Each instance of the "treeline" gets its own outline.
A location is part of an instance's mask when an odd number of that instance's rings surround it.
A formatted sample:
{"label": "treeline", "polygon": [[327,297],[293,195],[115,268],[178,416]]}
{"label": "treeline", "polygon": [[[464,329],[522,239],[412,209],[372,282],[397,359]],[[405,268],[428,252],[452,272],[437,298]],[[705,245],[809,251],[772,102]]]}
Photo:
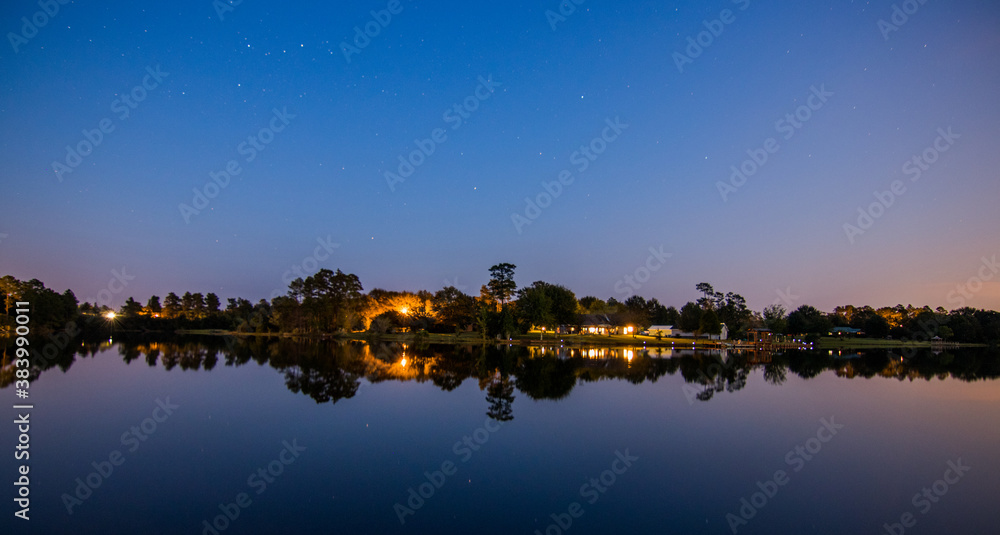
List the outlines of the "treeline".
{"label": "treeline", "polygon": [[72,291],[68,289],[61,294],[49,289],[39,280],[20,281],[9,275],[0,277],[0,290],[3,296],[3,308],[0,317],[0,333],[11,333],[15,327],[17,302],[30,302],[30,327],[32,331],[42,334],[64,329],[66,324],[78,317],[78,302]]}
{"label": "treeline", "polygon": [[318,334],[365,331],[377,335],[393,332],[478,332],[484,340],[510,337],[536,329],[576,328],[595,323],[617,327],[631,326],[637,333],[653,325],[669,325],[697,336],[719,333],[723,324],[728,328],[730,338],[744,338],[749,329],[769,329],[775,333],[797,335],[813,339],[850,327],[848,335],[883,339],[988,342],[1000,340],[1000,312],[963,308],[951,311],[900,305],[882,308],[841,306],[828,314],[806,304],[790,312],[780,305],[771,305],[759,312],[748,309],[745,299],[737,293],[717,291],[709,282],[695,285],[702,297],[677,308],[635,294],[624,301],[586,296],[578,299],[566,286],[540,281],[519,288],[514,280],[516,265],[502,262],[489,268],[490,279],[474,297],[451,285],[435,292],[413,292],[372,289],[366,293],[357,275],[323,269],[308,277],[292,280],[286,295],[254,303],[242,298],[228,298],[225,307],[215,293],[171,292],[162,299],[154,294],[143,304],[130,296],[118,311],[95,303],[78,304],[70,289],[59,295],[37,280],[22,282],[8,275],[0,280],[7,304],[0,319],[0,329],[9,330],[14,324],[9,312],[17,300],[31,302],[34,325],[55,331],[76,317],[85,327],[106,324],[125,330],[172,331],[180,329],[217,329],[248,333]]}
{"label": "treeline", "polygon": [[969,343],[990,343],[1000,340],[1000,312],[963,307],[949,312],[942,307],[935,309],[900,305],[875,309],[869,306],[857,307],[850,305],[836,307],[832,313],[824,313],[811,306],[803,305],[786,316],[782,307],[767,307],[763,314],[764,324],[776,331],[817,336],[831,333],[837,329],[845,327],[861,331],[856,336],[880,339],[927,341],[936,339]]}

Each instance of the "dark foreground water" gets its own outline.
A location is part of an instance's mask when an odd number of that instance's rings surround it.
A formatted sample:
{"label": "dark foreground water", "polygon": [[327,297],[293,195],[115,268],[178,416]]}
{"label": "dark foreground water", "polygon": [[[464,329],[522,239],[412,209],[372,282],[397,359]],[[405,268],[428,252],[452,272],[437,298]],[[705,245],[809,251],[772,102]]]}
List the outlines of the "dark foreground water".
{"label": "dark foreground water", "polygon": [[16,519],[15,486],[16,400],[9,349],[1,378],[6,417],[2,430],[5,533],[189,533],[460,534],[763,533],[995,533],[1000,521],[1000,356],[987,350],[838,352],[722,355],[599,349],[466,348],[192,338],[79,346],[35,369],[30,390],[30,521]]}

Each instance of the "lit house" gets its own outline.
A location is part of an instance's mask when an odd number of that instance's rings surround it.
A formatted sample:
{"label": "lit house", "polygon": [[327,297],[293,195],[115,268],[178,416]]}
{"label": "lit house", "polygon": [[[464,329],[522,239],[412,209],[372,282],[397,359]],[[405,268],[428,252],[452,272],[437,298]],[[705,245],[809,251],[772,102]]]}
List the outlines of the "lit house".
{"label": "lit house", "polygon": [[848,327],[834,327],[828,334],[832,336],[834,335],[838,336],[849,335],[859,335],[863,334],[861,330]]}
{"label": "lit house", "polygon": [[630,333],[632,328],[626,325],[624,321],[615,314],[582,314],[580,318],[579,332],[585,334],[609,335],[612,334],[626,334]]}
{"label": "lit house", "polygon": [[647,330],[650,336],[681,337],[685,335],[694,336],[690,333],[685,333],[671,325],[652,325]]}
{"label": "lit house", "polygon": [[[682,331],[680,328],[670,325],[653,325],[647,330],[650,336],[660,336],[682,338],[695,337],[694,333]],[[709,335],[709,339],[716,340],[728,340],[728,327],[722,322],[720,334]]]}

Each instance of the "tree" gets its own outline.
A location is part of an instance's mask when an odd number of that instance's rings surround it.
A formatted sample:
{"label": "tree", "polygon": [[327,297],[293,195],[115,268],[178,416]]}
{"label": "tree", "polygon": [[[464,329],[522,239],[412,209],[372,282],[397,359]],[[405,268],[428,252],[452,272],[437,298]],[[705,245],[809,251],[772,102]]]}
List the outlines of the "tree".
{"label": "tree", "polygon": [[193,317],[195,307],[193,294],[189,291],[184,293],[180,300],[180,308],[185,317],[189,318]]}
{"label": "tree", "polygon": [[641,296],[635,295],[628,298],[624,303],[628,322],[634,324],[639,330],[647,328],[654,323],[654,316],[665,314],[666,310],[655,298],[647,301]]}
{"label": "tree", "polygon": [[938,327],[938,334],[942,339],[946,340],[950,339],[954,337],[954,333],[951,328],[945,325],[943,325]]}
{"label": "tree", "polygon": [[[307,329],[307,323],[303,313],[302,306],[297,300],[290,296],[277,296],[271,302],[271,308],[272,320],[281,332],[298,332]],[[250,321],[254,313],[254,306],[248,301],[241,298],[228,300],[226,312],[232,316],[237,331],[242,332],[250,330]]]}
{"label": "tree", "polygon": [[66,324],[75,318],[78,313],[78,304],[75,296],[72,291],[68,290],[60,294],[48,288],[37,278],[26,282],[20,281],[11,276],[0,277],[0,290],[4,292],[3,314],[0,314],[0,327],[5,331],[15,330],[16,302],[21,301],[29,303],[31,323],[31,332],[40,334],[64,328]]}
{"label": "tree", "polygon": [[120,313],[126,316],[136,316],[140,314],[143,309],[142,305],[130,296],[120,310]]}
{"label": "tree", "polygon": [[820,311],[809,305],[802,305],[788,316],[787,324],[789,333],[813,334],[822,335],[827,334],[832,328],[832,324],[828,318]]}
{"label": "tree", "polygon": [[703,299],[707,301],[712,299],[714,297],[715,293],[714,289],[712,285],[706,282],[696,284],[696,290],[703,294]]}
{"label": "tree", "polygon": [[853,321],[855,314],[861,311],[861,310],[852,305],[846,305],[844,306],[839,306],[834,309],[834,315],[843,317],[847,321],[847,325],[853,327]]}
{"label": "tree", "polygon": [[432,300],[433,307],[436,312],[438,320],[441,324],[458,329],[463,328],[475,322],[476,308],[475,299],[452,286],[448,286],[436,292]]}
{"label": "tree", "polygon": [[703,334],[716,335],[721,333],[721,323],[718,316],[714,310],[708,308],[701,316],[699,323],[698,333]]}
{"label": "tree", "polygon": [[556,323],[552,310],[552,302],[545,290],[546,283],[537,281],[530,286],[520,289],[517,293],[517,315],[526,329],[532,326],[552,328]]}
{"label": "tree", "polygon": [[191,311],[196,318],[200,319],[205,316],[206,308],[206,304],[204,296],[200,292],[192,294],[191,299],[192,306],[191,307]]}
{"label": "tree", "polygon": [[546,286],[546,292],[550,297],[552,304],[552,313],[557,324],[569,324],[574,322],[576,317],[577,301],[574,293],[566,287],[560,285],[550,284]]}
{"label": "tree", "polygon": [[492,334],[491,331],[491,316],[496,314],[496,309],[481,301],[480,301],[475,319],[477,329],[480,334],[482,341],[485,343]]}
{"label": "tree", "polygon": [[208,293],[205,297],[205,305],[208,313],[213,315],[219,311],[221,303],[217,295],[213,293]]}
{"label": "tree", "polygon": [[514,294],[516,287],[513,277],[516,266],[509,263],[500,263],[489,268],[491,278],[487,286],[491,294],[502,306],[506,304]]}
{"label": "tree", "polygon": [[480,289],[480,294],[478,298],[476,298],[478,308],[486,308],[495,311],[499,311],[500,307],[500,304],[491,293],[487,285],[483,284]]}
{"label": "tree", "polygon": [[68,321],[73,318],[76,318],[78,314],[78,301],[75,296],[75,295],[71,290],[66,289],[61,296],[62,304],[62,311],[63,315]]}
{"label": "tree", "polygon": [[881,317],[871,306],[857,307],[848,305],[846,306],[837,307],[836,312],[848,320],[848,326],[868,332],[864,324],[873,317]]}
{"label": "tree", "polygon": [[659,311],[655,317],[655,323],[658,325],[679,325],[680,315],[678,311],[675,307],[671,306],[665,308],[660,314]]}
{"label": "tree", "polygon": [[159,296],[153,295],[148,299],[146,306],[146,311],[150,314],[157,314],[161,313],[162,309]]}
{"label": "tree", "polygon": [[715,308],[713,309],[718,309],[724,304],[725,296],[720,292],[716,292],[711,284],[704,282],[696,284],[696,290],[702,293],[703,297],[698,299],[697,304],[704,309]]}
{"label": "tree", "polygon": [[171,292],[165,297],[162,312],[163,312],[162,316],[166,318],[172,318],[177,317],[182,310],[182,300],[173,292]]}
{"label": "tree", "polygon": [[302,305],[302,310],[310,320],[312,329],[323,331],[330,329],[339,329],[348,330],[361,323],[360,318],[363,288],[357,276],[353,274],[346,274],[338,269],[335,273],[325,268],[304,279],[298,278],[289,283],[289,295]]}
{"label": "tree", "polygon": [[246,317],[252,310],[253,304],[243,298],[228,298],[227,303],[226,312],[237,316]]}
{"label": "tree", "polygon": [[780,304],[772,304],[764,308],[763,313],[763,320],[766,327],[776,333],[784,333],[787,326],[786,308]]}
{"label": "tree", "polygon": [[585,296],[579,300],[580,313],[594,313],[605,310],[607,304],[602,300],[593,296]]}
{"label": "tree", "polygon": [[886,319],[877,314],[870,314],[865,320],[861,328],[867,336],[875,338],[886,338],[890,332],[890,326]]}
{"label": "tree", "polygon": [[541,281],[536,281],[530,286],[519,290],[516,309],[518,318],[528,327],[533,326],[553,328],[561,324],[568,324],[574,322],[578,303],[573,292],[563,286],[551,284]]}
{"label": "tree", "polygon": [[699,305],[693,302],[689,302],[681,308],[678,325],[682,331],[694,332],[699,330],[701,325],[701,317],[704,311]]}
{"label": "tree", "polygon": [[510,307],[504,307],[494,317],[495,322],[493,332],[501,337],[509,339],[512,335],[517,333],[518,329],[516,319]]}
{"label": "tree", "polygon": [[609,297],[603,309],[595,311],[596,312],[608,314],[615,314],[624,311],[624,304],[620,302],[613,297]]}
{"label": "tree", "polygon": [[251,330],[256,333],[265,333],[270,331],[271,320],[272,316],[272,308],[266,300],[262,299],[254,307],[253,312],[248,323]]}
{"label": "tree", "polygon": [[0,292],[2,292],[4,297],[5,315],[10,315],[10,310],[14,305],[15,302],[20,298],[21,294],[20,288],[21,284],[16,278],[10,275],[5,275],[0,280]]}
{"label": "tree", "polygon": [[952,331],[955,340],[961,342],[974,342],[984,340],[982,326],[976,317],[976,310],[965,306],[964,308],[953,310],[948,317],[948,321],[949,327]]}
{"label": "tree", "polygon": [[[1000,341],[1000,312],[989,310],[984,310],[976,313],[975,317],[979,323],[981,328],[981,341],[993,344]],[[945,328],[943,325],[939,330],[939,336],[945,337],[940,332]]]}
{"label": "tree", "polygon": [[717,312],[719,321],[726,324],[730,331],[735,336],[739,336],[735,333],[743,333],[750,325],[754,313],[746,306],[746,302],[743,296],[729,291],[717,304],[715,308]]}
{"label": "tree", "polygon": [[652,298],[646,302],[646,313],[648,323],[644,324],[643,329],[653,324],[662,325],[668,325],[673,324],[668,321],[668,308],[659,303],[659,302],[656,298]]}

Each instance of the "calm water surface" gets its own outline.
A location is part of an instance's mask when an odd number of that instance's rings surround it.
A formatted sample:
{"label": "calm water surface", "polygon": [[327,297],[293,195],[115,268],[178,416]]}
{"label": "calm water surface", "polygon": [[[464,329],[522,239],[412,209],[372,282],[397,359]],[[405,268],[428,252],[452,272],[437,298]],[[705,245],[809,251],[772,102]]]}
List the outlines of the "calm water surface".
{"label": "calm water surface", "polygon": [[[990,350],[827,352],[800,352],[775,355],[662,352],[617,349],[404,347],[398,344],[374,344],[185,338],[86,344],[42,366],[31,385],[31,521],[14,520],[9,484],[5,524],[21,533],[190,533],[507,534],[708,533],[888,533],[887,528],[906,534],[994,533],[1000,519],[1000,425],[1000,356]],[[3,389],[9,418],[15,417],[9,359],[4,361]],[[5,480],[13,481],[16,464],[8,453],[1,464]],[[5,449],[13,449],[15,426],[8,421],[2,433]]]}

